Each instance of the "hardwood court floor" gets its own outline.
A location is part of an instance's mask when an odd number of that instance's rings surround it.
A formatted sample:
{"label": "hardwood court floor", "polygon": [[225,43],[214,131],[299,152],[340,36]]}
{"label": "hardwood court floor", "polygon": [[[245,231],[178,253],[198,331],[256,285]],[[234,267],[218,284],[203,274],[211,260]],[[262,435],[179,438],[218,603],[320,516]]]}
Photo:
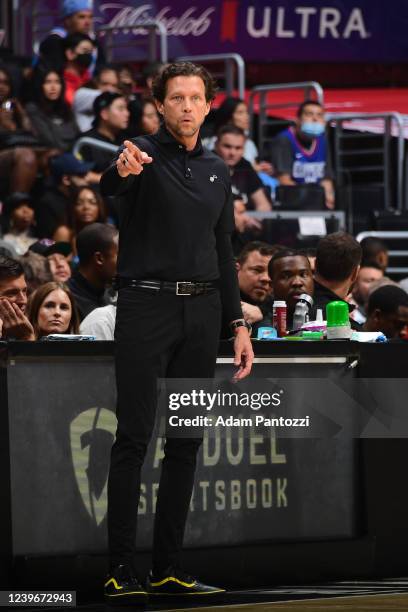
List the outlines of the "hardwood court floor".
{"label": "hardwood court floor", "polygon": [[268,589],[226,593],[225,599],[212,605],[204,601],[194,603],[195,608],[187,601],[184,606],[170,605],[155,606],[149,605],[148,612],[159,610],[166,612],[183,612],[206,612],[210,610],[217,612],[353,612],[408,612],[408,579],[404,577],[390,579],[343,581],[311,585],[273,587]]}
{"label": "hardwood court floor", "polygon": [[176,609],[172,608],[171,612],[205,612],[209,611],[220,612],[311,612],[408,612],[408,595],[389,595],[378,595],[328,598],[313,600],[288,601],[264,603],[257,603],[203,607],[188,608]]}

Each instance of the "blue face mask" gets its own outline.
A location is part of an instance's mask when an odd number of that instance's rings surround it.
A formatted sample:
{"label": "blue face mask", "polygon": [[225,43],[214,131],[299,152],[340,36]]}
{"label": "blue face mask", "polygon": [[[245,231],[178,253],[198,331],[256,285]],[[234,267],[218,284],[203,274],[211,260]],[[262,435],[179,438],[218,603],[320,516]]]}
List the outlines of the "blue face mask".
{"label": "blue face mask", "polygon": [[308,136],[315,137],[319,136],[323,134],[325,130],[325,125],[319,122],[306,122],[308,121],[301,123],[301,132],[306,135]]}

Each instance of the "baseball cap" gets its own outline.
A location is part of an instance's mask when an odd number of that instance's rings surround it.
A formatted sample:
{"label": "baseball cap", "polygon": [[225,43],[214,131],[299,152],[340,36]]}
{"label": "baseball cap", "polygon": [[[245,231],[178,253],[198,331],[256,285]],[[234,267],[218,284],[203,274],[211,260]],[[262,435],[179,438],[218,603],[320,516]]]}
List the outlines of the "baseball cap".
{"label": "baseball cap", "polygon": [[94,167],[94,163],[88,162],[83,162],[79,160],[71,153],[66,153],[52,157],[50,161],[50,166],[51,172],[54,178],[59,179],[64,175],[75,175],[84,176]]}
{"label": "baseball cap", "polygon": [[107,91],[102,93],[97,97],[95,99],[93,103],[93,109],[95,117],[92,124],[95,128],[97,126],[100,114],[102,110],[109,107],[116,99],[125,97],[122,93],[112,92]]}
{"label": "baseball cap", "polygon": [[63,0],[62,5],[62,18],[65,18],[77,12],[84,11],[88,11],[93,9],[93,4],[92,0]]}
{"label": "baseball cap", "polygon": [[59,253],[67,257],[72,251],[70,243],[66,242],[56,242],[50,239],[44,238],[32,244],[29,248],[29,250],[46,257],[55,253]]}

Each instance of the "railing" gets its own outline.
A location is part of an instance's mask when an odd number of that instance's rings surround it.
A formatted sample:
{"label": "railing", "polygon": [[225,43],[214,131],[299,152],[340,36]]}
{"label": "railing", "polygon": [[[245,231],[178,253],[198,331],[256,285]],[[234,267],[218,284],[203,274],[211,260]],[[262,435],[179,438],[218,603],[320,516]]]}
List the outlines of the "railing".
{"label": "railing", "polygon": [[[371,173],[376,172],[382,175],[383,181],[380,185],[384,187],[384,208],[396,207],[399,211],[404,208],[403,194],[404,184],[404,124],[402,115],[397,112],[388,112],[384,113],[334,113],[325,115],[328,121],[335,129],[335,145],[334,149],[336,177],[339,186],[346,182],[344,176],[351,176],[357,173]],[[345,141],[356,141],[363,138],[375,138],[379,135],[365,132],[361,129],[365,121],[372,121],[378,119],[384,121],[382,147],[370,148],[366,145],[362,148],[347,149],[343,146]],[[391,185],[392,181],[391,172],[391,156],[390,147],[393,123],[397,127],[397,158],[395,183],[396,181],[396,201],[392,203]],[[365,163],[366,157],[379,154],[383,161],[378,164]],[[353,132],[353,124],[349,125],[347,130],[344,129],[344,124],[353,121],[363,122],[358,126],[358,132]],[[356,165],[348,165],[343,159],[351,156],[360,163]]]}
{"label": "railing", "polygon": [[[265,142],[273,140],[267,133],[268,127],[272,124],[275,128],[282,124],[282,128],[287,125],[287,120],[282,120],[272,119],[268,116],[271,109],[296,108],[300,105],[299,99],[295,100],[288,100],[284,103],[280,102],[273,102],[270,95],[279,91],[286,91],[298,90],[303,91],[303,101],[309,99],[316,99],[320,104],[324,105],[324,95],[322,86],[318,82],[312,81],[305,82],[297,82],[278,84],[261,85],[253,88],[250,95],[249,102],[249,107],[251,131],[251,137],[258,142],[258,147],[261,152],[264,152]],[[254,126],[255,104],[257,97],[259,100],[257,138],[254,136]]]}
{"label": "railing", "polygon": [[[106,35],[106,42],[104,45],[108,62],[113,62],[113,51],[122,48],[126,48],[140,46],[144,42],[139,40],[126,41],[114,40],[113,35],[119,33],[127,33],[130,31],[136,35],[136,31],[141,36],[140,30],[144,29],[148,30],[148,61],[153,62],[157,60],[166,63],[168,60],[167,31],[163,23],[157,20],[148,20],[140,23],[136,22],[130,26],[103,26],[99,27],[96,33],[100,39],[101,34]],[[157,31],[160,37],[159,54],[157,54],[156,35]]]}
{"label": "railing", "polygon": [[[223,74],[225,77],[225,92],[227,96],[232,96],[236,90],[238,91],[238,95],[241,99],[245,99],[245,63],[241,55],[234,53],[229,54],[216,54],[187,56],[181,56],[176,58],[177,61],[186,61],[197,62],[205,64],[210,63],[224,62],[225,70]],[[235,87],[234,74],[235,70],[237,82]],[[218,74],[212,73],[216,76],[222,76]]]}
{"label": "railing", "polygon": [[84,146],[90,146],[97,149],[110,152],[115,153],[117,152],[119,147],[102,141],[91,137],[84,136],[79,139],[75,144],[72,151],[75,156],[80,155],[80,152]]}
{"label": "railing", "polygon": [[[361,242],[364,238],[373,237],[385,240],[407,240],[407,247],[408,245],[408,231],[366,231],[359,233],[356,237],[356,241]],[[387,273],[396,274],[408,273],[408,266],[387,266]],[[388,254],[390,258],[401,257],[408,257],[408,250],[388,250]]]}
{"label": "railing", "polygon": [[323,218],[326,220],[336,220],[338,224],[338,230],[345,230],[346,226],[345,212],[340,210],[306,211],[299,210],[293,211],[274,210],[265,212],[257,211],[247,211],[248,215],[261,221],[264,219],[274,219],[295,220],[301,217],[318,218]]}
{"label": "railing", "polygon": [[[163,23],[157,20],[134,22],[131,26],[102,26],[95,30],[96,36],[104,35],[108,39],[105,46],[108,62],[113,62],[113,49],[135,47],[143,45],[145,41],[135,40],[135,31],[139,37],[144,35],[143,30],[147,30],[148,42],[148,50],[147,59],[151,62],[159,60],[164,63],[168,61],[168,54],[167,31]],[[13,39],[16,52],[20,54],[26,53],[24,35],[24,29],[23,25],[25,21],[31,21],[32,41],[32,46],[35,52],[38,52],[38,47],[41,41],[57,23],[61,21],[60,13],[42,9],[39,0],[24,0],[20,3],[16,0],[13,12]],[[129,33],[133,34],[131,41],[113,40],[113,35],[119,33]],[[159,32],[159,52],[157,52],[156,36]]]}

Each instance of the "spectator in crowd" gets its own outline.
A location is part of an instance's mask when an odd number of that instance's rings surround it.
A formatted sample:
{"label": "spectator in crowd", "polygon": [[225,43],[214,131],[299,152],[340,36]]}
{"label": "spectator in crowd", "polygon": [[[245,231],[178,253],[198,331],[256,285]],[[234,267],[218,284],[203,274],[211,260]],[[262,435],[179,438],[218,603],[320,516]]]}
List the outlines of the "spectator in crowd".
{"label": "spectator in crowd", "polygon": [[96,340],[113,341],[114,339],[114,331],[116,319],[116,305],[110,303],[109,305],[94,309],[82,320],[80,327],[80,333],[86,335],[90,335],[94,336]]}
{"label": "spectator in crowd", "polygon": [[92,62],[92,54],[94,47],[94,43],[88,35],[78,33],[67,36],[64,41],[66,62],[64,68],[63,75],[65,83],[65,101],[72,107],[75,92],[91,79],[91,74],[89,68]]}
{"label": "spectator in crowd", "polygon": [[67,216],[67,224],[60,225],[55,231],[53,237],[57,242],[71,243],[72,247],[75,253],[75,236],[86,226],[96,222],[103,223],[107,222],[107,216],[104,201],[98,192],[94,189],[88,186],[84,186],[79,189],[70,203]]}
{"label": "spectator in crowd", "polygon": [[332,171],[325,129],[324,107],[318,102],[313,100],[306,100],[300,106],[297,112],[296,125],[285,130],[273,140],[271,153],[273,162],[281,185],[319,184],[324,188],[326,207],[333,210],[335,204],[335,197]]}
{"label": "spectator in crowd", "polygon": [[39,202],[36,213],[37,225],[37,233],[40,238],[51,238],[58,226],[65,222],[69,204],[74,197],[78,188],[88,185],[88,176],[93,164],[81,162],[70,153],[65,153],[50,159],[50,167],[52,180],[52,184],[47,186]]}
{"label": "spectator in crowd", "polygon": [[77,236],[76,244],[79,261],[79,267],[68,282],[69,287],[74,295],[81,321],[94,309],[106,305],[111,302],[105,291],[111,284],[116,272],[116,264],[118,248],[118,231],[112,226],[99,223],[94,223],[84,228]]}
{"label": "spectator in crowd", "polygon": [[79,131],[71,109],[64,99],[64,83],[60,74],[53,70],[37,70],[32,79],[33,93],[33,100],[26,105],[26,110],[35,128],[35,133],[41,144],[48,147],[58,149],[62,152],[71,150],[72,146],[78,135]]}
{"label": "spectator in crowd", "polygon": [[[62,5],[62,11],[63,27],[59,27],[53,28],[47,37],[41,42],[40,49],[40,63],[61,72],[65,63],[65,55],[64,40],[68,35],[81,34],[92,36],[93,26],[92,0],[63,0]],[[95,39],[90,68],[91,72],[105,64],[105,55],[102,47],[97,39]]]}
{"label": "spectator in crowd", "polygon": [[22,256],[20,256],[19,260],[24,270],[24,274],[27,286],[27,295],[29,296],[41,285],[52,280],[50,265],[46,257],[43,256],[28,249],[26,253]]}
{"label": "spectator in crowd", "polygon": [[228,166],[230,170],[233,194],[237,195],[240,194],[245,197],[247,207],[259,211],[271,211],[271,204],[267,197],[262,183],[252,165],[243,157],[245,141],[246,137],[242,129],[233,125],[226,125],[220,129],[217,135],[217,139],[215,147],[215,151],[224,161]]}
{"label": "spectator in crowd", "polygon": [[[362,252],[360,244],[349,234],[345,232],[336,232],[321,238],[317,246],[314,296],[314,307],[322,309],[324,318],[327,303],[337,300],[345,300],[357,278],[361,261]],[[351,327],[355,329],[362,329],[359,324],[351,320]],[[349,312],[353,310],[354,306],[349,304]]]}
{"label": "spectator in crowd", "polygon": [[[95,116],[93,129],[83,135],[94,138],[102,142],[118,147],[122,141],[122,133],[127,127],[129,119],[129,113],[126,100],[121,94],[109,92],[104,92],[97,97],[94,102],[94,112]],[[94,173],[102,173],[111,164],[114,153],[97,149],[88,145],[81,148],[81,155],[84,161],[90,162],[94,164]]]}
{"label": "spectator in crowd", "polygon": [[81,132],[85,132],[92,129],[92,124],[95,118],[94,113],[93,104],[96,98],[102,93],[107,92],[120,93],[118,73],[115,68],[110,66],[104,66],[90,82],[76,91],[73,103],[73,109],[77,123]]}
{"label": "spectator in crowd", "polygon": [[293,324],[293,317],[300,294],[306,294],[313,297],[314,293],[314,284],[311,266],[308,257],[295,250],[285,249],[281,249],[273,255],[269,263],[268,269],[272,284],[272,291],[275,300],[282,300],[286,302],[287,306],[287,328],[292,330]]}
{"label": "spectator in crowd", "polygon": [[[20,136],[20,142],[17,137],[19,128],[31,133],[31,123],[21,104],[13,95],[11,74],[5,66],[0,66],[0,176],[8,178],[8,192],[18,192],[29,193],[35,181],[38,169],[36,154],[31,147],[34,141],[28,143]],[[25,141],[26,146],[22,145]]]}
{"label": "spectator in crowd", "polygon": [[144,98],[138,105],[138,110],[132,114],[132,133],[130,133],[130,129],[127,130],[130,137],[139,136],[137,135],[153,134],[158,131],[160,124],[160,118],[155,104],[153,98]]}
{"label": "spectator in crowd", "polygon": [[0,130],[2,142],[10,133],[14,133],[19,130],[23,130],[27,133],[32,133],[32,125],[28,116],[18,98],[14,96],[12,78],[10,72],[6,66],[0,64]]}
{"label": "spectator in crowd", "polygon": [[34,331],[32,326],[25,313],[27,305],[27,286],[24,274],[24,269],[19,261],[6,256],[0,256],[0,337],[4,339],[34,340]]}
{"label": "spectator in crowd", "polygon": [[53,281],[45,284],[40,287],[34,292],[30,298],[28,308],[28,316],[34,331],[35,339],[38,340],[50,334],[78,334],[79,330],[79,317],[73,296],[67,287],[62,283]]}
{"label": "spectator in crowd", "polygon": [[398,286],[388,285],[379,288],[372,292],[369,297],[367,307],[367,319],[364,325],[363,329],[370,332],[381,331],[388,339],[395,339],[405,335],[403,330],[407,328],[408,324],[408,296],[406,292]]}
{"label": "spectator in crowd", "polygon": [[374,263],[378,264],[385,274],[386,269],[388,265],[389,258],[388,251],[387,247],[383,241],[378,238],[369,236],[365,238],[361,241],[362,255],[362,260],[364,264]]}
{"label": "spectator in crowd", "polygon": [[164,67],[163,63],[158,61],[154,61],[146,64],[143,69],[142,73],[144,84],[143,82],[143,87],[142,96],[146,96],[148,97],[152,96],[152,92],[153,82],[155,78],[161,71]]}
{"label": "spectator in crowd", "polygon": [[358,323],[363,324],[366,319],[366,306],[368,299],[370,289],[374,282],[382,278],[384,275],[383,271],[377,263],[374,262],[370,264],[366,264],[362,263],[355,283],[352,290],[351,299],[347,300],[351,303],[355,303],[356,307],[350,315],[352,319]]}
{"label": "spectator in crowd", "polygon": [[17,192],[11,195],[7,200],[6,211],[9,217],[9,226],[8,231],[4,236],[4,240],[12,245],[18,255],[23,255],[33,243],[37,241],[35,234],[35,212],[30,197],[26,194]]}
{"label": "spectator in crowd", "polygon": [[9,192],[30,193],[36,179],[39,169],[42,173],[47,174],[49,158],[59,152],[54,149],[44,147],[36,136],[34,128],[25,110],[17,98],[13,96],[11,75],[5,67],[0,67],[0,174],[2,178],[7,177],[9,184]]}
{"label": "spectator in crowd", "polygon": [[244,131],[246,137],[244,146],[243,157],[253,165],[254,165],[258,156],[258,150],[255,143],[249,137],[250,119],[248,109],[246,104],[242,99],[234,97],[226,97],[215,113],[214,126],[214,136],[208,138],[203,141],[204,145],[212,151],[215,146],[219,130],[226,125],[234,125]]}
{"label": "spectator in crowd", "polygon": [[260,241],[253,241],[246,244],[237,258],[237,266],[238,279],[241,297],[241,303],[244,317],[253,327],[252,332],[255,336],[258,327],[263,324],[270,324],[272,320],[272,305],[270,300],[271,290],[271,281],[268,270],[268,264],[275,251],[275,247]]}
{"label": "spectator in crowd", "polygon": [[132,68],[129,64],[124,64],[118,67],[119,89],[122,94],[126,96],[127,99],[132,98],[137,96],[136,91],[136,87],[137,85],[134,76]]}
{"label": "spectator in crowd", "polygon": [[71,276],[71,269],[68,258],[72,253],[71,245],[67,242],[55,242],[54,240],[46,239],[42,239],[31,245],[29,250],[46,258],[48,262],[53,281],[58,282],[66,283]]}

